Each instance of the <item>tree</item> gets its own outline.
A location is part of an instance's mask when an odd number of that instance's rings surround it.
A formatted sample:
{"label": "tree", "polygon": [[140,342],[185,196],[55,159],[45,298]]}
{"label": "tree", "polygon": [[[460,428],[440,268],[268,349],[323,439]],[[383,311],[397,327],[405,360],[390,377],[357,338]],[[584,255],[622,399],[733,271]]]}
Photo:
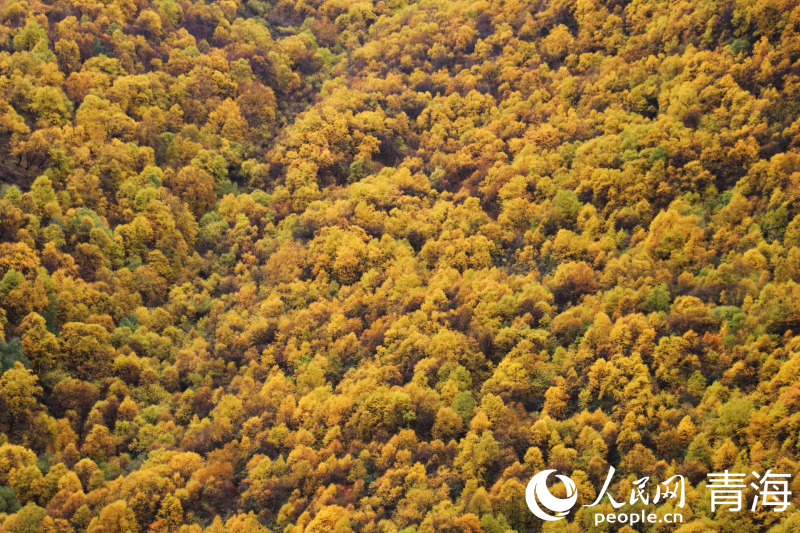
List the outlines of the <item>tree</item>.
{"label": "tree", "polygon": [[346,533],[352,532],[349,522],[347,510],[337,505],[330,505],[322,508],[308,524],[305,529],[305,533],[321,533],[325,532]]}
{"label": "tree", "polygon": [[15,363],[20,363],[26,367],[30,367],[30,362],[24,354],[23,345],[18,337],[7,342],[0,340],[0,371],[4,372],[14,367]]}
{"label": "tree", "polygon": [[41,374],[53,368],[58,360],[58,343],[56,338],[47,328],[45,319],[37,313],[33,312],[26,316],[20,325],[22,347],[27,357],[31,362],[31,366],[37,374]]}
{"label": "tree", "polygon": [[42,525],[47,515],[45,509],[37,506],[33,503],[29,503],[17,512],[8,516],[2,524],[3,531],[10,533],[38,533],[42,531]]}
{"label": "tree", "polygon": [[173,177],[168,180],[168,184],[174,193],[186,202],[192,212],[198,219],[212,207],[216,200],[215,186],[213,177],[205,171],[193,166],[189,166],[183,168]]}
{"label": "tree", "polygon": [[138,533],[140,529],[133,512],[126,504],[123,500],[118,500],[104,507],[100,512],[99,516],[92,519],[87,529],[87,533]]}
{"label": "tree", "polygon": [[91,430],[87,435],[81,450],[82,454],[90,457],[97,462],[104,462],[113,456],[116,451],[116,445],[115,441],[112,437],[108,428],[100,424],[94,424]]}
{"label": "tree", "polygon": [[93,384],[73,378],[68,378],[57,383],[53,389],[53,406],[58,416],[69,414],[69,410],[73,412],[75,417],[74,424],[74,429],[78,435],[78,440],[82,442],[84,431],[84,425],[93,407],[99,398],[99,392]]}
{"label": "tree", "polygon": [[39,407],[37,396],[41,395],[43,391],[38,384],[39,379],[32,371],[26,368],[19,362],[15,362],[13,367],[5,372],[0,377],[0,405],[2,405],[4,427],[10,436],[17,435],[33,417],[35,412]]}
{"label": "tree", "polygon": [[550,284],[550,288],[557,302],[562,303],[570,302],[577,303],[578,298],[585,294],[589,294],[595,291],[597,287],[594,272],[590,266],[586,263],[582,262],[571,262],[560,264],[557,268]]}
{"label": "tree", "polygon": [[452,408],[444,407],[438,411],[432,430],[432,437],[446,441],[452,438],[456,438],[461,433],[463,425],[463,419]]}
{"label": "tree", "polygon": [[209,115],[208,120],[204,128],[204,132],[232,141],[243,141],[247,130],[247,123],[242,116],[238,104],[234,101],[230,99],[226,99],[213,111]]}
{"label": "tree", "polygon": [[569,396],[565,391],[563,378],[560,379],[560,384],[549,388],[545,394],[544,410],[553,417],[558,418],[562,418],[565,414],[568,406]]}
{"label": "tree", "polygon": [[71,371],[79,378],[83,379],[108,375],[115,350],[109,345],[109,332],[100,325],[75,322],[68,322],[62,326],[59,342],[61,353]]}

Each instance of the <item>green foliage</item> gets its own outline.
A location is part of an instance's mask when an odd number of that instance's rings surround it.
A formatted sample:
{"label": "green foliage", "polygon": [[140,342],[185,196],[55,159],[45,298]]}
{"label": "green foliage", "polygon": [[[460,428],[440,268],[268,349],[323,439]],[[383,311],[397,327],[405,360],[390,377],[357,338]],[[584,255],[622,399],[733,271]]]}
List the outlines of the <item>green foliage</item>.
{"label": "green foliage", "polygon": [[30,366],[30,362],[24,353],[21,341],[19,338],[14,338],[7,342],[0,340],[0,372],[4,372],[13,367],[16,362],[23,364],[26,368]]}
{"label": "green foliage", "polygon": [[13,490],[10,487],[4,486],[0,488],[0,513],[12,514],[21,509],[21,506],[17,500]]}

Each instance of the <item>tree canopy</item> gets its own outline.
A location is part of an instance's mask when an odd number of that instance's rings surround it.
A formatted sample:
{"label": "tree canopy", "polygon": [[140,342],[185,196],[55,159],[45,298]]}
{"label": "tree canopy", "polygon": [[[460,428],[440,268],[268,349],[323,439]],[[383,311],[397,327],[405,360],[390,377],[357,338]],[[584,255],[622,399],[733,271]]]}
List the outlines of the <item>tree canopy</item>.
{"label": "tree canopy", "polygon": [[[0,10],[0,532],[112,533],[490,533],[634,531],[620,524],[597,526],[582,508],[552,530],[527,511],[525,483],[545,466],[571,476],[587,504],[614,466],[613,494],[626,495],[641,476],[659,483],[679,473],[688,481],[682,532],[800,532],[800,134],[800,2],[794,0],[732,1],[332,0],[7,0]],[[785,512],[711,510],[705,475],[724,470],[791,473],[794,505]],[[647,532],[670,531],[656,523]]]}

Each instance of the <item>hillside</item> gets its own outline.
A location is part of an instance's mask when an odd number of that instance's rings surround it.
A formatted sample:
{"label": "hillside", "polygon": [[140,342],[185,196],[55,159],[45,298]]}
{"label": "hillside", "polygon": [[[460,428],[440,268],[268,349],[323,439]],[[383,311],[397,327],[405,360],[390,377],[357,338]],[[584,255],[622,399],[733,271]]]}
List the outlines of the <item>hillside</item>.
{"label": "hillside", "polygon": [[[800,3],[796,0],[549,0],[438,0],[359,2],[348,0],[6,0],[0,7],[0,491],[0,533],[487,533],[567,532],[800,533],[800,194]],[[591,511],[578,506],[565,521],[543,523],[525,505],[525,486],[535,473],[549,467],[574,479],[581,505],[593,503],[612,465],[616,472],[609,491],[626,502],[636,480],[649,476],[651,487],[678,474],[687,480],[683,525],[594,525]],[[707,473],[791,473],[792,505],[785,512],[749,507],[757,492],[748,486],[743,510],[710,509]],[[648,507],[661,516],[677,511],[672,501]]]}

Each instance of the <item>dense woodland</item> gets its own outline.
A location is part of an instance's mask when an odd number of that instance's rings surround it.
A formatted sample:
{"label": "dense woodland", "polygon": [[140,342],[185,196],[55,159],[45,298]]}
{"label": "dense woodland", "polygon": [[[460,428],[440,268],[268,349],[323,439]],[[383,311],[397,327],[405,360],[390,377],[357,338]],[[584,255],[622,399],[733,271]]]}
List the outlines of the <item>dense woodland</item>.
{"label": "dense woodland", "polygon": [[[468,533],[634,531],[630,526],[593,526],[591,511],[577,506],[566,521],[543,524],[525,506],[524,487],[534,472],[552,467],[576,480],[580,504],[591,504],[612,465],[614,497],[626,501],[634,480],[649,475],[653,484],[679,473],[687,479],[683,526],[636,526],[645,532],[800,533],[800,233],[800,2],[796,0],[384,0],[5,0],[0,7],[0,317],[0,530],[4,533]],[[706,474],[724,470],[791,473],[794,504],[785,513],[750,509],[751,487],[743,511],[711,510]],[[660,514],[677,511],[669,502],[648,508]]]}

